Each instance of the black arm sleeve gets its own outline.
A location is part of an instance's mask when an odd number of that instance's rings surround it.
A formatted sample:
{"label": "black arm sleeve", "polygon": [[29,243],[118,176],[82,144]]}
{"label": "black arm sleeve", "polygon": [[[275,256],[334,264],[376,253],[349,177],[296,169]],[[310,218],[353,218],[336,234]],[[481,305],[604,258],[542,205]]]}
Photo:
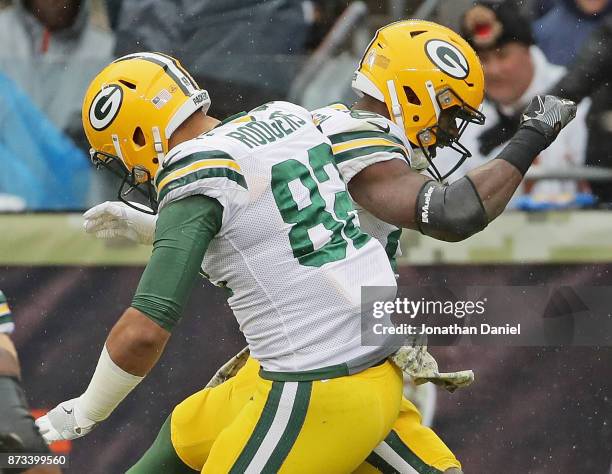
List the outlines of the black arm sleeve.
{"label": "black arm sleeve", "polygon": [[463,240],[485,228],[489,222],[481,200],[471,180],[466,176],[449,185],[444,185],[436,181],[427,181],[418,193],[416,221],[421,232],[434,238],[440,240],[453,242]]}
{"label": "black arm sleeve", "polygon": [[612,45],[612,16],[608,16],[603,22],[601,26],[594,31],[581,48],[575,61],[569,66],[566,75],[550,90],[551,94],[578,102],[590,95],[604,83],[608,80],[612,71],[612,53],[610,49]]}
{"label": "black arm sleeve", "polygon": [[518,169],[520,173],[524,176],[527,171],[535,159],[549,144],[544,135],[530,128],[520,128],[506,146],[495,159],[501,159],[507,161]]}
{"label": "black arm sleeve", "polygon": [[157,223],[152,255],[143,274],[131,305],[143,313],[169,332],[179,320],[198,275],[204,255],[211,241],[221,228],[223,208],[219,202],[209,197],[197,195],[188,197],[169,204],[161,210]]}

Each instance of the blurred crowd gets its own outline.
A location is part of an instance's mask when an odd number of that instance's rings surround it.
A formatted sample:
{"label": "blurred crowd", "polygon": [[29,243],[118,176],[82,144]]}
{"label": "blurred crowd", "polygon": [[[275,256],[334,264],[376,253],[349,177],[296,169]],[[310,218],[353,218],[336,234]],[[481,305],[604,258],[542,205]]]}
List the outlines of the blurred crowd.
{"label": "blurred crowd", "polygon": [[[0,166],[0,210],[79,210],[106,199],[115,199],[106,181],[114,178],[96,172],[90,162],[80,120],[82,97],[89,82],[102,67],[116,57],[136,51],[154,50],[178,57],[212,95],[212,115],[222,117],[260,105],[268,100],[289,98],[311,108],[340,99],[352,100],[349,84],[355,64],[375,28],[400,17],[410,18],[424,2],[365,1],[369,13],[359,16],[342,45],[330,50],[326,35],[347,18],[341,14],[355,2],[312,0],[57,0],[11,0],[0,7]],[[528,210],[559,208],[609,207],[612,202],[612,94],[607,72],[612,68],[612,0],[513,0],[468,2],[441,0],[436,9],[441,20],[452,10],[458,21],[450,26],[458,30],[476,50],[484,66],[487,98],[483,106],[486,125],[468,127],[463,139],[474,155],[450,177],[451,182],[495,155],[517,129],[521,112],[534,94],[553,93],[580,102],[578,116],[551,147],[541,154],[512,206]],[[294,87],[311,59],[324,51],[326,57],[303,87]],[[444,148],[435,158],[442,169],[454,160]]]}

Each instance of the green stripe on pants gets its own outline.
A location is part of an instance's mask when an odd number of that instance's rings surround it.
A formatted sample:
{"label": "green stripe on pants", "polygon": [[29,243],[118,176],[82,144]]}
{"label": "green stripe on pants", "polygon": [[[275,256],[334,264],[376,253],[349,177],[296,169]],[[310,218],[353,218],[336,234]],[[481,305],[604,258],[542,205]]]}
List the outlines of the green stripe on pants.
{"label": "green stripe on pants", "polygon": [[381,456],[374,452],[371,452],[366,461],[369,464],[379,470],[383,474],[397,474],[397,471],[382,458]]}
{"label": "green stripe on pants", "polygon": [[263,469],[262,474],[274,474],[279,470],[294,444],[301,430],[306,417],[312,391],[312,382],[299,382],[295,399],[289,419],[288,423],[276,447],[272,453],[269,460]]}
{"label": "green stripe on pants", "polygon": [[274,381],[263,410],[259,420],[252,434],[232,468],[229,474],[243,474],[250,464],[264,439],[271,426],[278,409],[280,399],[284,386],[284,382]]}
{"label": "green stripe on pants", "polygon": [[420,474],[443,474],[439,470],[427,464],[418,457],[400,438],[395,431],[392,430],[389,435],[385,438],[385,442],[403,459]]}

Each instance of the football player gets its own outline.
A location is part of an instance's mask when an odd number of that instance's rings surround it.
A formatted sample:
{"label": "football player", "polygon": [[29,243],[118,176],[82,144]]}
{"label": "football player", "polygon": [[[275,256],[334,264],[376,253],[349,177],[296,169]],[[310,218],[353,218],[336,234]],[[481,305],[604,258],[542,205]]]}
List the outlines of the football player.
{"label": "football player", "polygon": [[[380,241],[393,265],[398,254],[401,228],[411,228],[438,239],[453,241],[462,240],[481,230],[502,211],[531,163],[538,153],[552,142],[560,129],[572,119],[575,108],[573,104],[553,97],[538,97],[526,112],[521,129],[499,157],[451,186],[444,185],[434,163],[436,147],[449,146],[458,152],[458,165],[471,155],[460,143],[461,133],[469,123],[483,124],[484,118],[478,110],[484,97],[482,68],[473,50],[454,32],[434,23],[419,21],[406,21],[392,24],[379,30],[367,49],[355,75],[353,86],[363,96],[351,109],[339,103],[312,112],[315,122],[330,139],[336,165],[354,200],[362,229]],[[176,464],[178,472],[192,472],[200,469],[216,436],[251,393],[260,366],[244,352],[226,367],[233,378],[214,389],[206,388],[177,406],[148,453],[130,472],[146,472],[160,465]],[[440,439],[429,429],[421,425],[419,414],[411,403],[404,400],[399,418],[389,435],[370,455],[357,472],[459,472],[460,464]],[[86,212],[86,230],[106,239],[120,235],[151,244],[156,220],[116,203],[106,203]],[[418,173],[427,167],[438,181]]]}
{"label": "football player", "polygon": [[83,105],[84,130],[92,148],[92,160],[125,175],[120,189],[141,189],[159,203],[153,251],[131,304],[110,331],[90,383],[82,395],[62,403],[36,422],[47,440],[82,437],[108,416],[126,395],[138,385],[159,359],[200,270],[230,294],[228,301],[249,344],[250,353],[261,366],[248,401],[214,441],[202,472],[294,472],[305,467],[311,472],[351,472],[389,432],[399,413],[402,389],[402,372],[386,358],[398,349],[396,345],[361,346],[361,287],[374,286],[386,288],[383,300],[395,297],[396,282],[382,245],[358,229],[346,188],[334,164],[330,140],[318,130],[307,110],[286,102],[269,103],[245,115],[220,122],[206,114],[211,100],[175,59],[156,53],[139,53],[117,59],[96,76],[88,88]]}
{"label": "football player", "polygon": [[[49,449],[35,425],[29,409],[21,383],[21,374],[17,352],[10,336],[13,332],[15,327],[11,311],[4,293],[0,290],[0,453],[32,453],[49,454]],[[61,473],[58,466],[38,466],[27,469],[14,468],[3,470],[0,466],[0,472],[25,472],[33,474],[54,473]]]}

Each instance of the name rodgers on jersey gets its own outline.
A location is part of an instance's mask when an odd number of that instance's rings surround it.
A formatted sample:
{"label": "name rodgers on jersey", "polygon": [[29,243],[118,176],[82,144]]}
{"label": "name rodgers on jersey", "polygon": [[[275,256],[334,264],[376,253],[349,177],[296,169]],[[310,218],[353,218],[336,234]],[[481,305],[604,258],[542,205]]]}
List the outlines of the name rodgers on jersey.
{"label": "name rodgers on jersey", "polygon": [[226,134],[229,137],[239,141],[247,146],[251,149],[255,147],[270,144],[289,135],[306,124],[307,122],[298,116],[293,114],[279,111],[275,111],[269,115],[268,120],[257,120],[251,116],[245,116],[244,119],[251,121]]}

